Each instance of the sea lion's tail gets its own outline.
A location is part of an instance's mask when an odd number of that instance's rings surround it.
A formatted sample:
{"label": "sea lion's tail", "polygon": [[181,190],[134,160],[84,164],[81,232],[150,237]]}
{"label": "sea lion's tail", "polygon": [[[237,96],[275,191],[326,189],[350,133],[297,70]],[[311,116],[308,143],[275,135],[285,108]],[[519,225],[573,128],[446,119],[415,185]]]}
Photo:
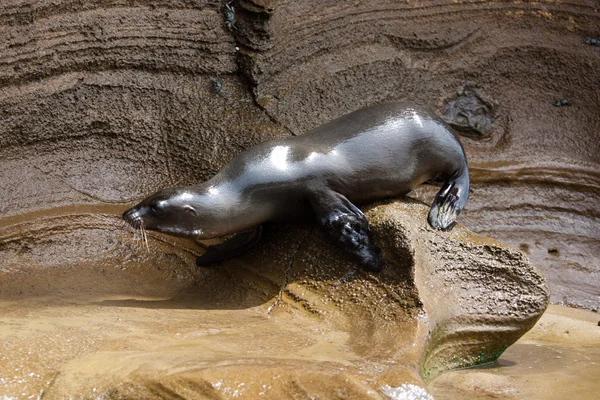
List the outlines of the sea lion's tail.
{"label": "sea lion's tail", "polygon": [[433,228],[441,230],[447,230],[453,224],[468,200],[470,184],[468,169],[466,166],[458,171],[449,179],[445,182],[433,201],[428,218],[428,222]]}

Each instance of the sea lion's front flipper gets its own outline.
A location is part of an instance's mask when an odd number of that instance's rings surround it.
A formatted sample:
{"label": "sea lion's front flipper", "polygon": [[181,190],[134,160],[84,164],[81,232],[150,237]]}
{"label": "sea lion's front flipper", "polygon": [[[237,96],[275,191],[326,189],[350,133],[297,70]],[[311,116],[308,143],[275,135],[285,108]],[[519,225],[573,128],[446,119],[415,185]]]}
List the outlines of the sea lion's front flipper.
{"label": "sea lion's front flipper", "polygon": [[344,196],[331,190],[323,189],[312,194],[309,199],[311,206],[315,212],[319,223],[326,236],[336,245],[347,251],[356,258],[364,269],[377,272],[385,269],[385,264],[381,258],[379,248],[375,245],[372,233],[369,228],[368,221],[362,212]]}
{"label": "sea lion's front flipper", "polygon": [[196,262],[197,266],[204,266],[238,256],[248,251],[248,250],[259,242],[262,234],[262,224],[255,227],[237,234],[231,238],[220,244],[209,246],[206,252],[202,255],[197,257]]}

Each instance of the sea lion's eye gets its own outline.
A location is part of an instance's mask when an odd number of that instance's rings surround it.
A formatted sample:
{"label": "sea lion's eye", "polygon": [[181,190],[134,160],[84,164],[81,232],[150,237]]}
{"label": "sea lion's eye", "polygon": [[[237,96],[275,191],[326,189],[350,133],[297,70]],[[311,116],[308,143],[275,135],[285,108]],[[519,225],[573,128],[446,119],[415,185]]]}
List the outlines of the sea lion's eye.
{"label": "sea lion's eye", "polygon": [[150,211],[156,216],[160,216],[165,214],[165,210],[163,206],[159,203],[152,203],[149,207]]}
{"label": "sea lion's eye", "polygon": [[197,216],[197,213],[193,206],[188,205],[184,205],[183,208],[185,211],[194,216]]}

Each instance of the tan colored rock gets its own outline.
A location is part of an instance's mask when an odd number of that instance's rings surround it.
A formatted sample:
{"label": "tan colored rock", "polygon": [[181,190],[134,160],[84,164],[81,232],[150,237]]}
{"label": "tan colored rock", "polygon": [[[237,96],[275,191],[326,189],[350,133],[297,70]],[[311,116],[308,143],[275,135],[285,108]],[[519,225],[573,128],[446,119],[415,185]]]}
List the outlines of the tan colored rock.
{"label": "tan colored rock", "polygon": [[[429,209],[416,203],[395,202],[387,206],[378,206],[368,212],[372,224],[382,241],[387,241],[396,249],[401,248],[412,256],[415,283],[424,309],[428,316],[429,333],[426,346],[423,374],[426,379],[446,370],[493,362],[505,349],[533,326],[547,306],[549,295],[547,283],[541,274],[522,253],[492,240],[478,236],[458,225],[451,233],[435,231],[421,222]],[[393,256],[385,254],[389,258],[399,258],[397,249]]]}
{"label": "tan colored rock", "polygon": [[[132,240],[125,227],[113,226],[115,246],[102,263],[77,269],[47,260],[28,266],[40,276],[3,271],[2,292],[33,286],[46,295],[48,307],[40,310],[39,301],[3,303],[5,308],[15,307],[14,316],[0,318],[18,329],[2,333],[3,342],[20,351],[3,354],[0,376],[6,376],[13,365],[20,363],[19,373],[37,372],[39,365],[25,361],[44,357],[45,375],[26,386],[35,393],[44,389],[44,398],[161,398],[178,395],[187,398],[233,398],[240,394],[273,398],[296,396],[381,398],[383,386],[397,387],[407,383],[423,386],[428,379],[448,369],[491,362],[537,321],[548,303],[548,288],[543,278],[520,252],[475,235],[459,225],[450,232],[433,231],[426,223],[428,206],[407,199],[369,207],[366,213],[388,266],[380,275],[359,270],[341,251],[325,242],[316,228],[268,226],[262,244],[248,254],[212,268],[198,269],[193,262],[198,246],[151,232],[147,248]],[[33,316],[44,329],[35,329],[27,317]]]}

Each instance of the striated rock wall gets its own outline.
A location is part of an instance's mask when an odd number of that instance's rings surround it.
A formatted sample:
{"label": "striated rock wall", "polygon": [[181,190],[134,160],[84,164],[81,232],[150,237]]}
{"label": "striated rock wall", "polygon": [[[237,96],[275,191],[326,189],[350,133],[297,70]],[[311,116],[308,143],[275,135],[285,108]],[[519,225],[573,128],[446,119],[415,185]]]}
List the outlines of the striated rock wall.
{"label": "striated rock wall", "polygon": [[[207,179],[241,150],[266,139],[300,133],[361,106],[394,99],[409,99],[441,113],[445,103],[466,86],[477,86],[498,105],[496,118],[484,137],[463,139],[470,163],[474,191],[461,221],[475,231],[520,247],[544,270],[552,284],[553,300],[595,309],[600,303],[599,203],[600,105],[600,47],[585,44],[584,38],[600,37],[600,13],[595,0],[553,1],[466,1],[461,3],[442,1],[235,1],[232,30],[227,30],[222,3],[211,1],[5,0],[0,5],[0,256],[5,260],[0,268],[27,269],[27,265],[10,265],[14,253],[35,257],[43,252],[35,246],[41,238],[58,238],[61,231],[93,228],[100,213],[116,214],[135,199],[161,187]],[[429,201],[433,192],[420,188],[414,196]],[[94,254],[108,245],[100,234]],[[571,105],[556,108],[555,102],[569,97]],[[70,239],[63,239],[68,259]]]}

